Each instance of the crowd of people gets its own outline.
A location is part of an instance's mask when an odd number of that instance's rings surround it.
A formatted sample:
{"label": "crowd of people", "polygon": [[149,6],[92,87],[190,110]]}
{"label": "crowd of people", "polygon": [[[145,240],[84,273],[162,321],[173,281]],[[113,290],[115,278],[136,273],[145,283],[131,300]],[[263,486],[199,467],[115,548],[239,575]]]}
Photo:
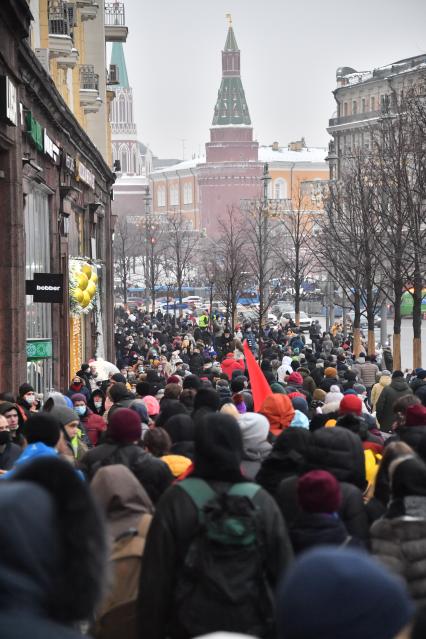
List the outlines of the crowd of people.
{"label": "crowd of people", "polygon": [[9,388],[0,393],[0,622],[1,637],[122,639],[185,639],[222,632],[268,639],[418,639],[426,633],[426,370],[417,369],[409,375],[392,368],[391,358],[352,352],[353,344],[337,331],[326,333],[314,322],[307,337],[292,323],[261,328],[250,322],[231,331],[220,319],[203,312],[197,321],[122,309],[117,312],[115,334],[117,372],[100,381],[95,362],[84,363],[63,392],[49,392],[41,403],[31,385],[23,382],[16,394]]}

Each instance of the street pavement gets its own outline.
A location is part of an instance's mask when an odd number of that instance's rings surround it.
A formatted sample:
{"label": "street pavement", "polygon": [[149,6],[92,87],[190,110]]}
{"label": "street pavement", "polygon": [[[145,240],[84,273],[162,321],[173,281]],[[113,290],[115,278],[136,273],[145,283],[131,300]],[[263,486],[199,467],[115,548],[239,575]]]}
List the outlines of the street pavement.
{"label": "street pavement", "polygon": [[[413,336],[412,323],[412,319],[402,319],[401,344],[402,369],[412,369],[412,342]],[[426,367],[426,319],[422,323],[422,363],[423,367]],[[391,336],[393,328],[393,323],[392,319],[388,319],[387,324],[387,334]],[[324,331],[325,330],[326,322],[324,317],[316,317],[312,319],[318,319]],[[380,342],[380,329],[375,329],[376,341]]]}

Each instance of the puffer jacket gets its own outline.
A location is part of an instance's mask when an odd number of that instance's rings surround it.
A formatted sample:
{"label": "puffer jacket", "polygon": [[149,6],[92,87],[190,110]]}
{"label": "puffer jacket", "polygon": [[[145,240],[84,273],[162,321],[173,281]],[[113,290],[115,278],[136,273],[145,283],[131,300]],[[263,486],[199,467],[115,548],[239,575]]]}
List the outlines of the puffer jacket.
{"label": "puffer jacket", "polygon": [[362,383],[364,384],[366,388],[371,388],[376,382],[376,378],[379,372],[379,369],[377,365],[371,362],[367,362],[360,367],[360,374]]}
{"label": "puffer jacket", "polygon": [[426,497],[407,497],[403,500],[406,504],[404,516],[391,519],[383,518],[375,521],[370,530],[372,553],[393,572],[401,576],[406,580],[409,591],[414,601],[419,607],[426,604]]}
{"label": "puffer jacket", "polygon": [[392,379],[390,384],[384,388],[380,395],[376,408],[376,415],[382,431],[390,432],[394,418],[393,407],[396,400],[404,396],[412,393],[412,391],[405,380],[400,377],[398,378]]}
{"label": "puffer jacket", "polygon": [[385,387],[387,387],[391,382],[391,377],[388,375],[382,375],[379,381],[373,386],[371,394],[371,402],[372,412],[375,412],[377,403],[381,393]]}

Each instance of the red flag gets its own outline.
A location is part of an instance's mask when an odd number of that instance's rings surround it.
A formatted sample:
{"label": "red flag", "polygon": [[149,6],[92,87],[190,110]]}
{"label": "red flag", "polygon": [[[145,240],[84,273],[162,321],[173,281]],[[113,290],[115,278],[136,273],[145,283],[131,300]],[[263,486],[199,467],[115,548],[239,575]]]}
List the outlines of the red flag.
{"label": "red flag", "polygon": [[263,373],[249,347],[247,340],[245,340],[243,345],[250,382],[254,403],[254,409],[257,413],[267,396],[273,394],[273,392]]}

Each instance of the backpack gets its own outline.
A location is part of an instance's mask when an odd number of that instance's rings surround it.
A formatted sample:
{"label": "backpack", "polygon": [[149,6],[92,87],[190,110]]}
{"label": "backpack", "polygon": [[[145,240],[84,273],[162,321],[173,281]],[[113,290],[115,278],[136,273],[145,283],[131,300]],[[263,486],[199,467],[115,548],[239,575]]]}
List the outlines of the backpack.
{"label": "backpack", "polygon": [[225,493],[217,493],[202,479],[188,478],[177,484],[192,500],[198,511],[199,526],[189,546],[178,578],[175,594],[175,608],[179,623],[188,636],[192,637],[218,631],[239,632],[261,637],[271,636],[274,626],[274,614],[273,595],[266,577],[263,537],[259,512],[252,500],[261,487],[247,482],[235,484]]}
{"label": "backpack", "polygon": [[151,514],[143,514],[141,518],[137,529],[131,529],[116,539],[112,547],[110,558],[113,576],[113,586],[103,603],[94,627],[91,633],[95,639],[116,639],[119,635],[129,639],[138,639],[137,622],[138,616],[137,599],[142,558],[145,546],[146,539],[152,519]]}

